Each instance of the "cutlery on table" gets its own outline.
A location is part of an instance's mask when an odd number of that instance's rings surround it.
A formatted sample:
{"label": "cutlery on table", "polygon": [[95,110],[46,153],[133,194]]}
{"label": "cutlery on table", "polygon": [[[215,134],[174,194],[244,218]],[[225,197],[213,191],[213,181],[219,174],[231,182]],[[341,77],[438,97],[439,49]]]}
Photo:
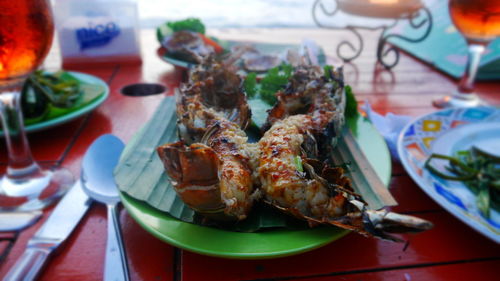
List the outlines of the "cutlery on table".
{"label": "cutlery on table", "polygon": [[24,252],[4,278],[4,281],[33,280],[35,279],[51,254],[71,233],[87,210],[91,202],[87,195],[83,191],[78,180],[75,184],[61,200],[57,205],[47,220],[28,242]]}
{"label": "cutlery on table", "polygon": [[[47,220],[28,242],[26,250],[6,275],[3,281],[34,280],[40,272],[47,260],[54,250],[62,244],[69,236],[86,212],[92,201],[87,194],[83,191],[81,181],[77,181],[74,185],[60,201],[56,206]],[[85,169],[85,163],[90,163],[99,165],[99,169],[108,169],[101,166],[109,163],[102,160],[103,155],[107,155],[106,151],[110,151],[109,143],[98,138],[89,148],[84,156],[84,160],[82,169]]]}
{"label": "cutlery on table", "polygon": [[33,224],[38,221],[42,214],[42,211],[13,212],[0,212],[0,232],[19,231],[25,229]]}
{"label": "cutlery on table", "polygon": [[104,280],[129,280],[127,259],[122,239],[117,206],[120,201],[119,191],[114,180],[113,171],[119,159],[124,146],[123,142],[115,136],[107,134],[100,137],[96,142],[100,142],[105,143],[106,150],[101,152],[101,155],[97,158],[88,158],[84,159],[81,180],[84,191],[92,198],[96,201],[106,205],[107,206],[108,230],[104,274]]}

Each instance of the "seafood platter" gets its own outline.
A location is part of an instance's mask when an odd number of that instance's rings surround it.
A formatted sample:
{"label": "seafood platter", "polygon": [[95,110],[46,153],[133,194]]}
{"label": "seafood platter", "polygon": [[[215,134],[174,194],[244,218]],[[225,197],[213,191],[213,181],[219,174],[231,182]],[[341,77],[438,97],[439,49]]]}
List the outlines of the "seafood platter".
{"label": "seafood platter", "polygon": [[[164,241],[181,248],[208,255],[242,259],[279,257],[304,252],[321,246],[352,232],[374,239],[402,241],[400,233],[414,233],[431,229],[432,223],[416,217],[391,212],[384,208],[373,209],[358,191],[349,174],[360,172],[350,171],[348,165],[340,165],[332,159],[337,144],[342,138],[352,110],[341,67],[313,65],[306,55],[288,65],[272,69],[286,78],[272,95],[273,99],[265,98],[269,91],[263,92],[265,78],[252,80],[237,73],[241,65],[235,64],[234,55],[218,56],[210,53],[206,55],[189,71],[188,79],[179,88],[175,97],[165,97],[150,121],[128,144],[115,171],[115,177],[122,194],[123,203],[133,218],[149,232]],[[250,101],[260,97],[270,105],[261,121],[256,123]],[[378,141],[374,130],[368,142],[379,142],[384,147],[383,138]],[[243,229],[237,226],[248,223],[258,227]],[[354,104],[354,115],[358,115]]]}
{"label": "seafood platter", "polygon": [[165,61],[178,67],[190,69],[201,63],[204,57],[209,55],[230,56],[232,64],[238,64],[239,69],[242,73],[249,72],[255,72],[259,73],[264,72],[283,63],[294,62],[300,59],[300,53],[313,51],[318,52],[309,57],[318,64],[325,63],[326,58],[321,48],[314,45],[309,47],[305,44],[299,45],[244,42],[223,40],[206,35],[204,26],[198,19],[186,19],[186,20],[175,22],[161,26],[157,30],[157,37],[161,47],[157,51],[160,58]]}

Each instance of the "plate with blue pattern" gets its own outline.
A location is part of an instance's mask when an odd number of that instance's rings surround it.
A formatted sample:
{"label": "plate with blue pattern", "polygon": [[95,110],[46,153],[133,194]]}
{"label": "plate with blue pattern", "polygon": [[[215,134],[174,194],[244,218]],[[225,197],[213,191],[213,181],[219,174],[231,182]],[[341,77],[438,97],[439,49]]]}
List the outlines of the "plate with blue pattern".
{"label": "plate with blue pattern", "polygon": [[490,217],[485,217],[479,210],[476,203],[476,195],[461,182],[445,180],[430,173],[425,167],[425,163],[432,153],[446,154],[451,156],[458,151],[470,148],[474,146],[486,143],[490,145],[500,141],[500,125],[500,109],[493,107],[477,107],[473,108],[461,108],[447,109],[431,113],[420,117],[414,120],[403,129],[398,140],[398,153],[405,169],[422,190],[442,207],[463,222],[482,234],[500,244],[500,211],[491,209]]}

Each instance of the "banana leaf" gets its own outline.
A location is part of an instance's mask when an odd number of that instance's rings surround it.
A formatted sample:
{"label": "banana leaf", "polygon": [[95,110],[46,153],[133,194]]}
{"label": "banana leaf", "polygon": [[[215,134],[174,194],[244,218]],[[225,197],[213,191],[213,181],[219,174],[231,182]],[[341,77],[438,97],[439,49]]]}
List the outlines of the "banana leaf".
{"label": "banana leaf", "polygon": [[[308,227],[306,223],[291,217],[263,204],[258,204],[246,220],[237,223],[223,224],[208,221],[196,214],[193,210],[186,206],[176,194],[164,170],[163,165],[156,152],[156,148],[160,145],[177,141],[177,120],[175,106],[175,101],[173,97],[166,97],[160,104],[152,118],[134,137],[127,145],[114,172],[116,182],[120,190],[130,196],[141,201],[182,221],[199,224],[206,224],[228,230],[245,232],[264,231],[268,229],[284,227],[294,229]],[[364,133],[370,134],[368,145],[377,152],[378,163],[382,160],[382,165],[378,165],[375,170],[378,175],[382,175],[382,182],[387,186],[390,176],[390,157],[383,141],[373,142],[373,135],[378,133],[369,125],[370,130]],[[354,130],[358,127],[367,128],[366,121],[359,118],[350,122]],[[371,201],[377,202],[377,206],[384,205],[374,192],[368,192],[366,196],[373,197]],[[349,158],[350,153],[342,157],[342,161],[356,161]],[[369,185],[360,189],[370,189],[368,180],[358,182]]]}

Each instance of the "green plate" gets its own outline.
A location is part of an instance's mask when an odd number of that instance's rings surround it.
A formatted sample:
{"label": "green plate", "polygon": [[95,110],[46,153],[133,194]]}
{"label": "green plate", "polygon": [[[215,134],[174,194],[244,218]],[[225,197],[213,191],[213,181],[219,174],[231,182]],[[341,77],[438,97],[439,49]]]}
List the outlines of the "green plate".
{"label": "green plate", "polygon": [[[101,104],[106,100],[109,94],[109,89],[107,84],[101,79],[91,75],[83,73],[78,72],[68,71],[69,75],[70,74],[85,84],[99,86],[103,89],[103,93],[93,100],[87,104],[75,110],[71,111],[66,114],[50,119],[45,120],[35,123],[24,126],[27,133],[38,131],[60,125],[73,120],[93,110]],[[0,130],[0,136],[3,136],[3,132],[4,131]]]}
{"label": "green plate", "polygon": [[[146,203],[132,198],[122,192],[121,196],[123,204],[131,216],[147,231],[161,240],[180,248],[201,254],[226,258],[245,259],[257,259],[281,257],[305,252],[322,246],[340,238],[350,232],[336,227],[326,226],[303,230],[277,229],[251,233],[234,232],[183,222],[151,207]],[[391,164],[390,155],[384,140],[370,122],[361,117],[356,120],[350,120],[349,125],[361,148],[383,182],[387,187],[391,174]]]}

